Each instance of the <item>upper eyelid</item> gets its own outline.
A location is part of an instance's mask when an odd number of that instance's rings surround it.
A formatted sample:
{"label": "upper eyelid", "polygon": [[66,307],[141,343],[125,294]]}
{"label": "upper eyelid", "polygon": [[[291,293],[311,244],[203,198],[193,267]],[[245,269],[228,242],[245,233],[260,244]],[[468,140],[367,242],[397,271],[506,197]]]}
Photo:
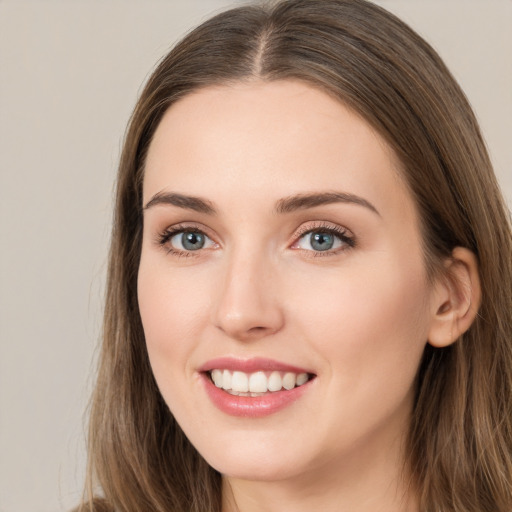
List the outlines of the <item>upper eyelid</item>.
{"label": "upper eyelid", "polygon": [[188,231],[203,233],[210,238],[215,238],[212,235],[212,230],[201,224],[193,222],[185,221],[170,225],[165,228],[160,232],[161,234],[170,233],[176,233]]}
{"label": "upper eyelid", "polygon": [[297,238],[309,233],[323,229],[337,233],[344,234],[348,237],[354,238],[353,232],[349,229],[341,225],[328,221],[312,221],[310,222],[306,222],[302,224],[296,230],[292,236]]}

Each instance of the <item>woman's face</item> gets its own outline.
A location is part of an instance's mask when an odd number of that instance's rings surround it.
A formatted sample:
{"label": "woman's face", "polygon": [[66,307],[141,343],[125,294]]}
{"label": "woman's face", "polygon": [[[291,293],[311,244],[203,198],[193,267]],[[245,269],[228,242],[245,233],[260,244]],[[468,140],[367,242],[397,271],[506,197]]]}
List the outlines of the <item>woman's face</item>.
{"label": "woman's face", "polygon": [[412,406],[414,381],[433,317],[433,293],[426,276],[416,209],[411,196],[400,177],[397,161],[381,137],[363,120],[327,94],[297,81],[210,87],[186,96],[169,109],[156,131],[148,155],[144,181],[144,235],[138,282],[138,299],[152,369],[164,399],[191,442],[214,468],[233,477],[257,480],[287,479],[310,475],[326,477],[396,463]]}

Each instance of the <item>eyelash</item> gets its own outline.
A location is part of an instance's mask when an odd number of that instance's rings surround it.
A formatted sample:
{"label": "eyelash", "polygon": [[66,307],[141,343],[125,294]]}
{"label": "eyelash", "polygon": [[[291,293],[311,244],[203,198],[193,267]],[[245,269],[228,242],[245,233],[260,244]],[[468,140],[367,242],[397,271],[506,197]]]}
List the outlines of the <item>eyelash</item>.
{"label": "eyelash", "polygon": [[165,229],[162,233],[158,235],[157,242],[161,247],[165,249],[168,254],[179,257],[193,257],[199,255],[195,253],[201,251],[190,251],[175,249],[168,242],[176,235],[182,233],[195,233],[203,235],[208,238],[211,239],[204,231],[194,226],[186,225],[175,225],[175,226]]}
{"label": "eyelash", "polygon": [[308,257],[327,257],[337,255],[340,253],[353,248],[356,246],[356,238],[346,229],[337,225],[328,224],[324,222],[317,222],[306,226],[302,227],[294,235],[295,240],[291,247],[298,244],[300,240],[308,234],[319,233],[333,235],[341,241],[343,245],[340,248],[323,251],[316,251],[298,248],[294,250],[300,250],[308,254]]}
{"label": "eyelash", "polygon": [[[290,245],[293,249],[308,253],[308,257],[326,257],[336,255],[344,251],[354,248],[356,245],[356,239],[348,230],[340,226],[329,224],[322,222],[317,222],[300,228],[294,235],[294,242]],[[188,251],[173,248],[168,242],[176,235],[182,233],[198,233],[212,240],[203,230],[195,226],[185,225],[177,225],[168,228],[158,235],[157,241],[158,245],[165,249],[168,254],[179,257],[195,257],[200,255],[201,249],[194,251]],[[307,235],[313,233],[320,233],[333,235],[341,241],[343,246],[334,250],[317,251],[298,248],[293,246],[299,243],[301,239]]]}

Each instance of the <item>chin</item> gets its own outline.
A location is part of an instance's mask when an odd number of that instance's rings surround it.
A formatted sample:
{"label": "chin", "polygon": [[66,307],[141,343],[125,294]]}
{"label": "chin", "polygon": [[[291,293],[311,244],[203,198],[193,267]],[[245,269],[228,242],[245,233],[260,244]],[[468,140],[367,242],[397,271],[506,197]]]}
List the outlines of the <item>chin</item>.
{"label": "chin", "polygon": [[227,460],[218,461],[220,464],[215,464],[216,461],[206,461],[221,474],[230,478],[240,480],[268,482],[275,482],[280,480],[284,480],[295,477],[297,472],[291,472],[290,464],[272,464],[267,461],[266,463],[253,461]]}
{"label": "chin", "polygon": [[248,439],[241,443],[235,442],[222,443],[217,440],[211,441],[208,447],[200,447],[199,451],[208,464],[223,475],[231,478],[254,481],[275,481],[288,479],[298,475],[301,467],[305,464],[298,459],[299,452],[291,446],[278,446],[267,442],[265,447],[259,443]]}

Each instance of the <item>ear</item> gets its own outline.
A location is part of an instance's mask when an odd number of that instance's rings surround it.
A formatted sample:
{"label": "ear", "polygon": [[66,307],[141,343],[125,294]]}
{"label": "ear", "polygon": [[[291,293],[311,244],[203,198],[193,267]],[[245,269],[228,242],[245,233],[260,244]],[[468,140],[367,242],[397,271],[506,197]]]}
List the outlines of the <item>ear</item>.
{"label": "ear", "polygon": [[437,280],[434,286],[432,309],[433,315],[429,331],[428,342],[435,347],[445,347],[456,341],[470,326],[478,313],[481,297],[481,289],[476,256],[469,249],[458,247],[452,251],[452,256],[445,261],[445,271]]}

